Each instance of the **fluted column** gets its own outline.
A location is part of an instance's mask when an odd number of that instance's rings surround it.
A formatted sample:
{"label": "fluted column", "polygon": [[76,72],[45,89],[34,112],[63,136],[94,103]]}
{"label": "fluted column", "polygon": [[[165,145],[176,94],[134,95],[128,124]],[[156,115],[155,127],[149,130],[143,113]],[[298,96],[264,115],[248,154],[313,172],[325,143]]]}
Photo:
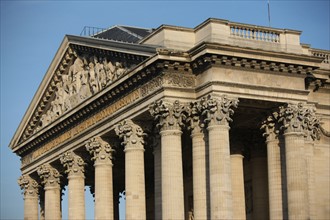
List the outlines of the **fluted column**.
{"label": "fluted column", "polygon": [[192,145],[192,152],[193,174],[193,214],[195,219],[207,219],[207,200],[206,169],[206,150],[205,135],[204,124],[202,124],[201,115],[202,117],[201,106],[198,102],[191,102],[188,111],[189,115],[188,120],[190,124],[189,128],[191,129]]}
{"label": "fluted column", "polygon": [[231,180],[230,146],[229,139],[229,127],[228,123],[231,121],[230,115],[234,113],[231,107],[236,107],[238,103],[238,99],[230,99],[225,96],[217,98],[212,98],[210,95],[201,100],[202,107],[205,117],[205,122],[207,125],[209,145],[210,193],[211,219],[233,219],[232,191]]}
{"label": "fluted column", "polygon": [[119,123],[116,127],[115,131],[118,136],[123,139],[122,143],[125,147],[124,151],[125,153],[125,184],[126,206],[126,219],[135,220],[133,219],[141,220],[146,219],[146,208],[145,185],[144,162],[144,142],[143,138],[144,134],[142,128],[135,124],[130,120],[124,120],[123,122]]}
{"label": "fluted column", "polygon": [[309,213],[308,194],[308,184],[307,161],[305,147],[304,137],[306,134],[306,122],[309,114],[308,107],[300,103],[298,104],[289,104],[285,107],[281,107],[279,112],[280,116],[279,122],[283,123],[282,129],[284,129],[285,145],[287,182],[288,200],[288,215],[289,219],[309,219],[310,217]]}
{"label": "fluted column", "polygon": [[38,190],[39,186],[37,182],[29,176],[27,175],[23,175],[18,179],[18,183],[23,191],[24,197],[24,220],[33,220],[38,219]]}
{"label": "fluted column", "polygon": [[42,180],[43,185],[44,183],[45,199],[45,220],[60,220],[61,218],[61,196],[60,179],[60,175],[57,169],[48,164],[43,164],[37,169],[38,174]]}
{"label": "fluted column", "polygon": [[113,187],[113,175],[112,150],[111,146],[100,137],[95,137],[87,141],[85,145],[87,150],[92,156],[92,160],[94,161],[95,173],[94,189],[95,195],[95,208],[94,215],[96,220],[105,219],[114,220]]}
{"label": "fluted column", "polygon": [[157,220],[162,218],[162,206],[161,187],[161,155],[160,136],[155,134],[153,146],[154,164],[154,198],[155,196],[154,202],[154,206],[155,210],[154,211],[155,215],[155,219]]}
{"label": "fluted column", "polygon": [[173,103],[160,100],[150,105],[150,113],[155,119],[160,130],[161,140],[161,182],[162,190],[161,188],[162,196],[161,194],[162,202],[162,219],[172,220],[180,219],[184,219],[184,203],[183,180],[182,157],[181,137],[182,133],[181,129],[183,116],[184,107],[177,100]]}
{"label": "fluted column", "polygon": [[281,167],[281,163],[280,144],[278,136],[279,130],[277,119],[277,114],[273,114],[266,119],[263,123],[261,129],[264,129],[265,133],[263,134],[266,138],[267,149],[268,175],[268,180],[269,202],[269,216],[270,220],[284,219],[283,212],[282,186]]}
{"label": "fluted column", "polygon": [[85,219],[85,185],[84,166],[85,164],[82,158],[74,153],[73,151],[68,151],[60,156],[60,160],[65,169],[65,173],[67,173],[68,177],[68,220],[79,220]]}

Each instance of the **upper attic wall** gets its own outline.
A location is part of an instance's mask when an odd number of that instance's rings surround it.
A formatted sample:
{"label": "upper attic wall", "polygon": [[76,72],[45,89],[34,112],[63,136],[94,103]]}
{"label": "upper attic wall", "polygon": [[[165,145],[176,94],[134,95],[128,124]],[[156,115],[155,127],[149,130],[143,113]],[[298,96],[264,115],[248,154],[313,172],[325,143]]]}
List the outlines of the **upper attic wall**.
{"label": "upper attic wall", "polygon": [[155,45],[171,49],[184,50],[188,50],[202,42],[209,42],[225,44],[244,47],[290,53],[304,54],[304,51],[300,43],[300,36],[301,32],[292,30],[278,29],[258,26],[238,23],[231,22],[226,20],[214,19],[209,19],[204,22],[193,29],[178,27],[164,25],[160,27],[150,35],[142,40],[140,43]]}

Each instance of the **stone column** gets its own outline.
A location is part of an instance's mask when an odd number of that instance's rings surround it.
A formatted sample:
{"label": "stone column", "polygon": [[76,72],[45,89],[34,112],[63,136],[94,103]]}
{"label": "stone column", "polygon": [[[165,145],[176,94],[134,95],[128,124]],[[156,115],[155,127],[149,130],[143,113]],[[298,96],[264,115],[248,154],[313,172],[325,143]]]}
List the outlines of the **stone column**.
{"label": "stone column", "polygon": [[39,214],[40,216],[39,220],[45,220],[45,198],[44,200],[45,194],[44,189],[40,188],[39,191],[39,202],[40,210]]}
{"label": "stone column", "polygon": [[207,179],[206,174],[206,148],[205,135],[204,124],[202,124],[201,116],[201,105],[196,102],[191,102],[188,111],[189,116],[188,120],[190,123],[191,134],[192,140],[192,151],[193,173],[193,214],[195,219],[207,219],[207,209],[208,211],[207,202],[207,187],[206,183]]}
{"label": "stone column", "polygon": [[39,186],[37,182],[29,176],[27,175],[23,175],[18,179],[18,183],[23,191],[24,197],[24,220],[33,220],[38,219],[38,190]]}
{"label": "stone column", "polygon": [[42,183],[44,184],[45,197],[45,220],[60,220],[61,218],[61,196],[60,179],[60,175],[57,169],[48,164],[43,164],[38,168],[37,172],[41,179],[42,179]]}
{"label": "stone column", "polygon": [[141,220],[146,219],[146,208],[145,185],[144,162],[144,143],[143,136],[145,135],[140,127],[132,122],[131,120],[124,120],[123,122],[119,123],[116,127],[115,131],[118,136],[123,139],[122,143],[125,147],[124,151],[125,153],[125,183],[126,205],[126,219],[135,220],[133,219]]}
{"label": "stone column", "polygon": [[284,219],[283,212],[282,185],[281,169],[281,162],[280,143],[278,135],[279,131],[277,120],[277,114],[273,114],[266,119],[262,124],[261,129],[264,129],[265,133],[263,134],[266,138],[267,149],[268,175],[268,180],[269,202],[269,216],[270,220]]}
{"label": "stone column", "polygon": [[211,219],[233,219],[232,191],[231,176],[230,150],[229,141],[229,126],[228,124],[231,120],[230,115],[234,113],[231,107],[236,107],[238,103],[238,99],[230,99],[225,96],[217,98],[213,98],[210,96],[206,96],[201,101],[203,114],[205,115],[205,122],[207,125],[209,145],[210,193]]}
{"label": "stone column", "polygon": [[94,161],[95,173],[94,189],[95,195],[95,208],[94,215],[96,220],[103,219],[114,220],[113,187],[113,173],[112,166],[113,168],[112,157],[112,150],[111,146],[100,137],[95,137],[87,141],[85,145],[87,150],[92,156],[92,160]]}
{"label": "stone column", "polygon": [[[231,178],[232,183],[233,203],[233,219],[242,220],[246,219],[245,202],[244,180],[243,161],[244,156],[243,155],[243,146],[241,142],[239,141],[235,141],[234,144],[231,140],[231,147],[230,151],[231,153],[230,157],[231,161],[231,169],[232,173]],[[235,140],[239,137],[234,136]]]}
{"label": "stone column", "polygon": [[307,164],[304,139],[305,133],[307,108],[303,106],[300,102],[299,104],[289,104],[285,107],[280,107],[280,117],[279,122],[283,123],[285,142],[286,167],[287,179],[288,207],[288,216],[290,220],[299,219],[309,219],[308,196]]}
{"label": "stone column", "polygon": [[60,156],[60,160],[65,169],[65,171],[68,175],[68,220],[81,220],[85,219],[85,185],[84,166],[85,164],[82,158],[74,153],[73,151],[68,151]]}
{"label": "stone column", "polygon": [[307,108],[305,120],[305,147],[306,157],[308,186],[308,195],[309,215],[310,219],[315,219],[317,214],[316,208],[315,195],[315,180],[314,171],[315,173],[314,166],[314,141],[320,139],[320,123],[319,119],[315,116],[315,107],[313,106],[309,106],[311,107]]}
{"label": "stone column", "polygon": [[268,186],[267,162],[266,148],[264,145],[263,140],[261,144],[259,141],[253,143],[251,155],[252,184],[253,212],[253,219],[269,219],[269,207]]}
{"label": "stone column", "polygon": [[150,114],[154,117],[157,122],[157,125],[160,129],[161,141],[161,182],[162,190],[161,188],[162,208],[162,219],[185,219],[184,208],[183,176],[182,160],[181,131],[184,107],[177,100],[173,103],[160,100],[150,105]]}
{"label": "stone column", "polygon": [[162,206],[161,187],[161,151],[160,140],[160,136],[155,134],[154,141],[153,145],[154,145],[153,151],[154,157],[154,198],[155,196],[154,202],[154,206],[155,210],[154,211],[155,215],[155,219],[162,219]]}

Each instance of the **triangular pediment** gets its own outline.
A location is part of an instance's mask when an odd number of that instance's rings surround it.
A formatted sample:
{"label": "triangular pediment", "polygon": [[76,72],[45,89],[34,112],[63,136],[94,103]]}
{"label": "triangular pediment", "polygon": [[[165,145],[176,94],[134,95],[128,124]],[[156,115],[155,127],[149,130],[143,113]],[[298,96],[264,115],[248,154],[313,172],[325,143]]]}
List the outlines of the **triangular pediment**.
{"label": "triangular pediment", "polygon": [[123,43],[90,38],[73,36],[66,36],[63,41],[52,62],[31,103],[10,145],[14,151],[19,148],[35,136],[51,127],[54,123],[63,120],[61,119],[71,112],[79,105],[108,87],[127,73],[144,60],[154,53],[155,49],[140,45]]}

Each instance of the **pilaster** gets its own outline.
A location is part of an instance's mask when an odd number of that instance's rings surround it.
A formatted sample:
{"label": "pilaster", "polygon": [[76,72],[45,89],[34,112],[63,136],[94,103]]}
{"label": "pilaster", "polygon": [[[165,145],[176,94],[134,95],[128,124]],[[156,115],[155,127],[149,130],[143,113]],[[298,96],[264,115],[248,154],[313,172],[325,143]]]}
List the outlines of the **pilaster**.
{"label": "pilaster", "polygon": [[85,185],[84,166],[85,164],[82,158],[74,153],[73,151],[68,151],[60,156],[60,160],[65,169],[65,173],[67,173],[68,177],[68,214],[69,220],[74,220],[85,219]]}
{"label": "pilaster", "polygon": [[44,186],[45,194],[45,220],[60,220],[61,218],[61,197],[60,178],[60,174],[57,169],[52,166],[48,164],[43,164],[38,168],[37,172],[41,179]]}
{"label": "pilaster", "polygon": [[38,219],[38,191],[39,185],[36,180],[32,179],[29,175],[23,175],[18,179],[18,183],[20,187],[23,191],[24,199],[24,220],[33,220]]}
{"label": "pilaster", "polygon": [[116,134],[123,140],[121,144],[125,146],[124,153],[125,151],[125,182],[126,204],[126,219],[134,219],[141,220],[146,219],[146,207],[145,184],[144,161],[144,143],[143,136],[145,135],[141,127],[135,124],[130,120],[127,119],[118,124],[115,129]]}
{"label": "pilaster", "polygon": [[114,219],[114,214],[113,178],[113,171],[112,154],[113,150],[109,144],[100,137],[98,136],[92,138],[85,143],[86,149],[92,156],[92,160],[94,161],[95,173],[95,179],[94,183],[95,187],[94,191],[95,193],[95,210],[94,215],[96,220],[103,219],[107,219],[111,220]]}

